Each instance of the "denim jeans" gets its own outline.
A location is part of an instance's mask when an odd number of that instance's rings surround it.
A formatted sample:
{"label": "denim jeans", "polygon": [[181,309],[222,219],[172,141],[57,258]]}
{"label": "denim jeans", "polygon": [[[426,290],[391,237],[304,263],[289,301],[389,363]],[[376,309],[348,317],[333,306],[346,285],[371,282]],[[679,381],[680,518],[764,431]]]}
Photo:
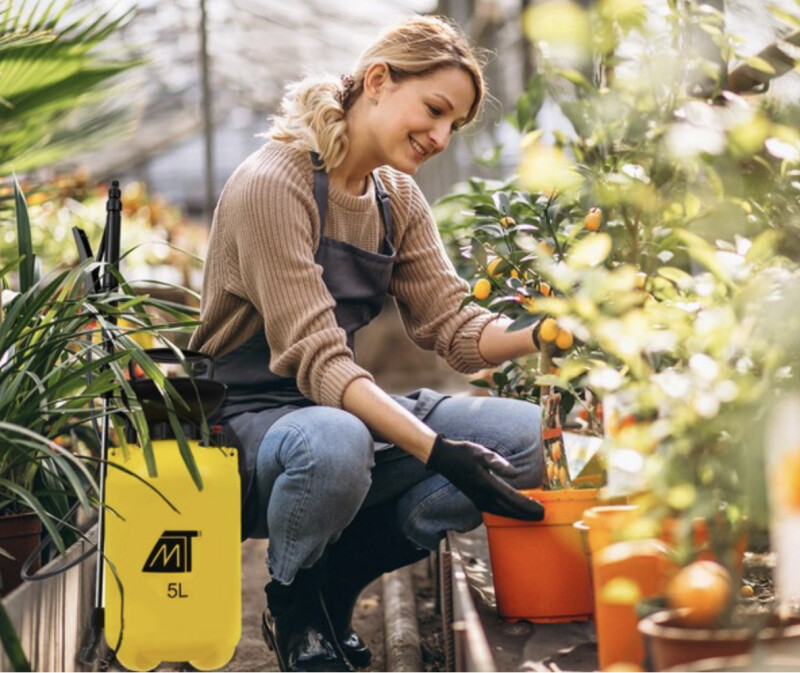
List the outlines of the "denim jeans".
{"label": "denim jeans", "polygon": [[[434,549],[448,530],[466,532],[481,524],[481,515],[469,499],[442,476],[428,469],[419,459],[399,451],[376,452],[370,431],[358,418],[341,409],[317,406],[294,410],[275,423],[262,439],[256,462],[256,481],[261,517],[253,537],[269,537],[268,563],[272,577],[282,583],[290,583],[299,569],[312,566],[361,509],[397,497],[398,527],[420,548]],[[474,441],[506,457],[519,471],[509,482],[516,488],[538,487],[542,479],[540,407],[519,400],[485,397],[453,397],[441,401],[424,421],[431,429],[452,439]]]}

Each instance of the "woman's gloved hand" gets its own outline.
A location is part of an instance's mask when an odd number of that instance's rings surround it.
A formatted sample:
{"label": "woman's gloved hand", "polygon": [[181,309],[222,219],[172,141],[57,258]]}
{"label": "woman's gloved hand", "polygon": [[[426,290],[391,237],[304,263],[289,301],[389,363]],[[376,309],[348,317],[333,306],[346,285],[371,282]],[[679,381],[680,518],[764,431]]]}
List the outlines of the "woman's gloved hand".
{"label": "woman's gloved hand", "polygon": [[539,521],[543,519],[545,510],[542,504],[523,495],[493,473],[508,477],[516,476],[516,469],[504,458],[484,447],[472,442],[451,440],[438,434],[426,466],[445,477],[467,496],[479,510],[506,517],[532,521]]}

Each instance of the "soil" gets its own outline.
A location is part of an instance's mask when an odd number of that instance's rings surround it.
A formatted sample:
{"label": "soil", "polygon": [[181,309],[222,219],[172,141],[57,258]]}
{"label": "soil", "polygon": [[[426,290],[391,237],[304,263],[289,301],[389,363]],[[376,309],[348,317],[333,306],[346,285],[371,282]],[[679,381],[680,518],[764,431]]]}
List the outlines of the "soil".
{"label": "soil", "polygon": [[745,555],[742,576],[742,585],[751,587],[754,593],[752,597],[745,599],[745,604],[749,607],[755,607],[767,609],[771,606],[774,600],[773,570],[775,563],[775,554],[770,552],[747,552]]}

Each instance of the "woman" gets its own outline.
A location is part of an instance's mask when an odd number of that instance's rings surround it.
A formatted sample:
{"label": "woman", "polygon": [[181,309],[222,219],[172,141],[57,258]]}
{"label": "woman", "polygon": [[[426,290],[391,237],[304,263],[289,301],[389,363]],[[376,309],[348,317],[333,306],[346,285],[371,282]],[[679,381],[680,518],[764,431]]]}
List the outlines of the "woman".
{"label": "woman", "polygon": [[448,398],[425,389],[406,397],[388,396],[354,360],[353,334],[378,314],[387,294],[394,295],[409,336],[422,348],[433,349],[458,371],[471,372],[536,351],[532,329],[507,333],[508,321],[474,305],[458,308],[468,289],[448,260],[425,199],[411,177],[425,160],[445,150],[453,133],[476,118],[485,91],[480,66],[462,35],[444,19],[418,16],[387,32],[362,54],[351,77],[330,80],[306,78],[289,88],[264,146],[244,161],[227,183],[215,213],[203,286],[202,321],[190,345],[216,358],[216,378],[229,386],[221,418],[240,439],[243,459],[243,536],[269,537],[267,603],[261,627],[283,670],[344,670],[369,664],[369,651],[349,625],[359,591],[383,573],[426,556],[448,530],[466,531],[480,524],[480,510],[531,520],[543,518],[543,508],[514,489],[536,486],[542,481],[539,408],[519,401],[491,398]]}

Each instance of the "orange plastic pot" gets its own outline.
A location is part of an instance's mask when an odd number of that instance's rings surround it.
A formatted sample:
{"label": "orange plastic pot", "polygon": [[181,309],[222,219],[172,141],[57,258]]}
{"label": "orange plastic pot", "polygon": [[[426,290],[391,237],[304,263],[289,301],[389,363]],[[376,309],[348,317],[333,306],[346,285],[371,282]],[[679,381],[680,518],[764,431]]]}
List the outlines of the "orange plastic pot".
{"label": "orange plastic pot", "polygon": [[643,663],[645,654],[644,642],[637,628],[639,618],[634,607],[639,600],[662,594],[669,580],[678,569],[677,564],[670,558],[667,547],[658,540],[646,539],[615,543],[596,551],[592,557],[592,572],[595,602],[595,621],[598,645],[598,657],[600,669],[604,670],[621,662]]}
{"label": "orange plastic pot", "polygon": [[550,623],[586,620],[593,614],[593,606],[587,557],[584,551],[580,533],[573,526],[587,508],[597,505],[597,488],[556,490],[528,489],[522,493],[541,502],[545,508],[545,516],[542,522],[527,522],[484,513],[498,613],[510,621],[527,620],[536,623]]}
{"label": "orange plastic pot", "polygon": [[582,521],[586,528],[588,548],[589,553],[593,554],[615,542],[619,542],[624,527],[634,519],[639,508],[637,505],[605,505],[589,508],[582,514]]}

